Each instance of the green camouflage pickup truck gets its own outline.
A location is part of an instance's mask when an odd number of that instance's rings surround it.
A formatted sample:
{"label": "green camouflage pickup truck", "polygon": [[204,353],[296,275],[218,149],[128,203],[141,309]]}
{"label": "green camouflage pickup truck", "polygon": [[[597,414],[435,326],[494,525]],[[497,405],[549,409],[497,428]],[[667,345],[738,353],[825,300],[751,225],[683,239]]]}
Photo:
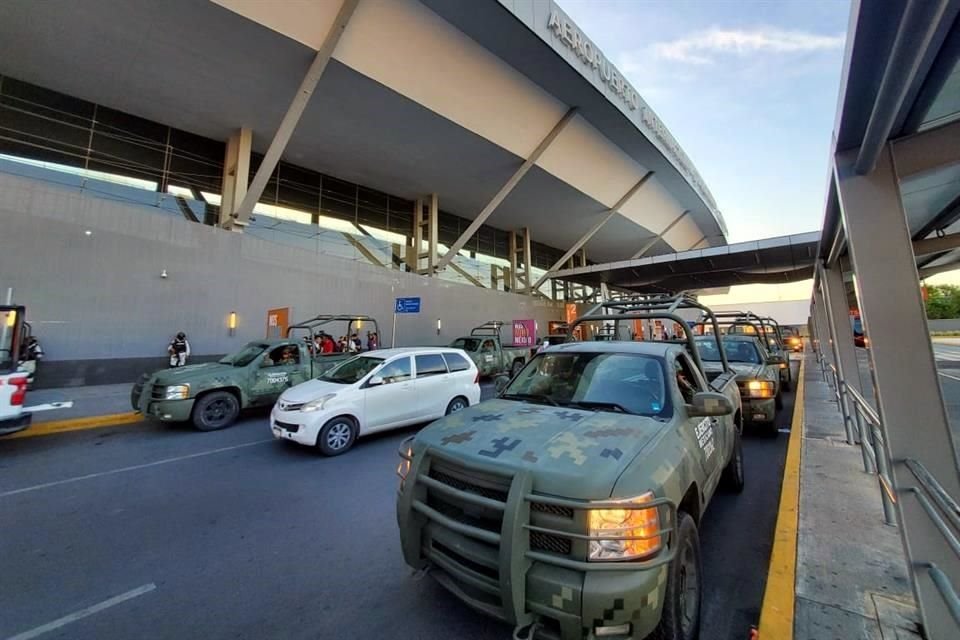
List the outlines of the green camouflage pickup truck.
{"label": "green camouflage pickup truck", "polygon": [[478,368],[481,376],[493,376],[504,374],[514,377],[529,359],[536,348],[507,346],[502,344],[501,329],[504,323],[500,321],[490,321],[471,330],[470,336],[459,337],[450,343],[450,347],[461,349],[474,361]]}
{"label": "green camouflage pickup truck", "polygon": [[412,568],[425,569],[458,598],[475,609],[516,626],[515,637],[572,640],[588,638],[639,639],[654,633],[657,639],[692,640],[698,634],[702,580],[698,528],[705,509],[721,483],[738,493],[744,487],[740,395],[730,367],[708,380],[694,344],[694,335],[676,311],[685,308],[705,309],[690,298],[680,297],[602,303],[574,323],[661,318],[683,325],[685,343],[600,341],[563,343],[540,353],[493,399],[434,422],[402,444],[397,512],[403,558]]}
{"label": "green camouflage pickup truck", "polygon": [[367,325],[378,331],[376,320],[366,316],[323,315],[289,326],[286,338],[253,341],[215,363],[207,363],[167,369],[144,375],[135,383],[131,391],[131,403],[134,410],[142,412],[145,417],[168,422],[192,422],[195,428],[202,431],[222,429],[234,423],[243,408],[272,405],[284,390],[320,375],[337,364],[355,355],[351,353],[319,353],[315,340],[331,323],[346,324],[347,336]]}

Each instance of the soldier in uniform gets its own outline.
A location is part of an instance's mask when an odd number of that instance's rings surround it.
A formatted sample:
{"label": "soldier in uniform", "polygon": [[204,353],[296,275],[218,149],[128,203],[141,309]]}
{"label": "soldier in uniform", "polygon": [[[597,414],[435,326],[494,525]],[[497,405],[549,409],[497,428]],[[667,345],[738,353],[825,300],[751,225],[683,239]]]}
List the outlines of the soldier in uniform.
{"label": "soldier in uniform", "polygon": [[178,367],[185,366],[191,350],[189,342],[186,338],[185,333],[181,331],[177,333],[175,337],[168,346],[169,364],[170,367]]}

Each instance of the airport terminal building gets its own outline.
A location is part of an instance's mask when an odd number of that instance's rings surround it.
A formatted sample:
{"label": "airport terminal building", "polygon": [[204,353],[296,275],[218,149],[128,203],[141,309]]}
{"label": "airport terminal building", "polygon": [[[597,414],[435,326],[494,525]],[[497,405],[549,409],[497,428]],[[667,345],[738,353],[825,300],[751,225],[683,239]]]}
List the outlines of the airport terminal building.
{"label": "airport terminal building", "polygon": [[599,295],[599,289],[552,276],[593,265],[726,246],[726,227],[707,187],[666,126],[599,48],[551,0],[375,0],[259,2],[255,0],[49,0],[9,0],[0,7],[0,296],[11,290],[47,349],[49,382],[56,385],[129,380],[131,372],[156,364],[172,334],[185,330],[198,357],[223,354],[269,331],[268,315],[281,311],[291,321],[323,313],[370,314],[388,334],[397,297],[421,297],[421,312],[397,319],[397,344],[441,344],[487,320],[535,319],[543,335],[550,321],[564,319],[567,305]]}

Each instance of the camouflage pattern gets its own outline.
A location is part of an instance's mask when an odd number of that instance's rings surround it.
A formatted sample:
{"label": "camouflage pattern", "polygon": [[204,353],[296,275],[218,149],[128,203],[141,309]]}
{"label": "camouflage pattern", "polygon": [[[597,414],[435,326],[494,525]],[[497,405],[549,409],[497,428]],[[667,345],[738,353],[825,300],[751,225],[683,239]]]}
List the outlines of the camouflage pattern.
{"label": "camouflage pattern", "polygon": [[[429,520],[414,512],[412,504],[426,495],[424,486],[416,481],[420,469],[442,464],[445,475],[463,466],[463,482],[485,482],[477,478],[504,478],[514,486],[526,477],[534,494],[566,499],[585,506],[591,501],[632,498],[649,492],[701,514],[717,488],[722,472],[733,456],[741,399],[732,375],[715,378],[714,385],[735,406],[734,414],[712,418],[690,416],[675,378],[667,378],[674,410],[670,420],[623,413],[597,411],[503,399],[489,400],[435,422],[418,433],[412,442],[413,462],[398,498],[397,513],[404,559],[416,569],[432,565],[422,550],[442,526],[434,522],[428,533],[424,528]],[[568,554],[551,548],[552,554],[578,563],[576,569],[541,560],[530,562],[522,553],[533,537],[523,526],[525,522],[586,535],[587,511],[572,508],[570,520],[532,510],[511,488],[504,513],[518,513],[512,530],[504,523],[501,544],[517,550],[506,566],[502,557],[498,564],[519,576],[505,589],[523,600],[513,609],[506,606],[501,614],[476,605],[467,592],[453,592],[469,604],[514,624],[530,623],[538,615],[547,615],[559,624],[562,640],[578,640],[593,636],[595,627],[631,623],[635,639],[642,638],[654,630],[661,615],[673,541],[665,539],[665,548],[643,563],[622,562],[623,571],[592,570],[587,558],[587,543],[573,540]],[[638,351],[663,357],[670,372],[683,347],[675,344],[605,342],[570,344],[556,348]],[[672,509],[660,508],[660,529],[673,528]],[[464,536],[465,549],[475,544]],[[446,530],[443,536],[458,536]]]}
{"label": "camouflage pattern", "polygon": [[[204,393],[221,390],[231,391],[240,399],[241,409],[253,406],[272,405],[284,390],[318,375],[355,354],[335,353],[311,358],[303,342],[289,339],[255,341],[248,344],[267,345],[263,353],[245,366],[236,366],[219,363],[206,363],[162,370],[146,375],[135,384],[131,392],[131,403],[134,410],[141,412],[147,417],[170,422],[189,421],[195,400]],[[299,364],[262,366],[262,357],[277,348],[286,346],[292,347],[299,352]],[[179,385],[189,385],[189,395],[187,399],[166,400],[152,396],[156,390]]]}

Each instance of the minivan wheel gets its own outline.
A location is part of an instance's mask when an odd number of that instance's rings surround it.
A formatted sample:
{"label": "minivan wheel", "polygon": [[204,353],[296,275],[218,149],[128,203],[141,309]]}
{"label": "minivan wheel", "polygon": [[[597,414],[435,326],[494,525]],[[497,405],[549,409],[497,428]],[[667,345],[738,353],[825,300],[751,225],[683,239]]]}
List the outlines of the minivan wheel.
{"label": "minivan wheel", "polygon": [[317,446],[324,455],[331,456],[340,455],[351,448],[356,439],[357,427],[353,419],[348,416],[340,416],[332,419],[323,426],[317,438]]}
{"label": "minivan wheel", "polygon": [[464,398],[459,396],[451,400],[446,409],[445,415],[450,415],[457,412],[461,411],[469,406],[469,402]]}

